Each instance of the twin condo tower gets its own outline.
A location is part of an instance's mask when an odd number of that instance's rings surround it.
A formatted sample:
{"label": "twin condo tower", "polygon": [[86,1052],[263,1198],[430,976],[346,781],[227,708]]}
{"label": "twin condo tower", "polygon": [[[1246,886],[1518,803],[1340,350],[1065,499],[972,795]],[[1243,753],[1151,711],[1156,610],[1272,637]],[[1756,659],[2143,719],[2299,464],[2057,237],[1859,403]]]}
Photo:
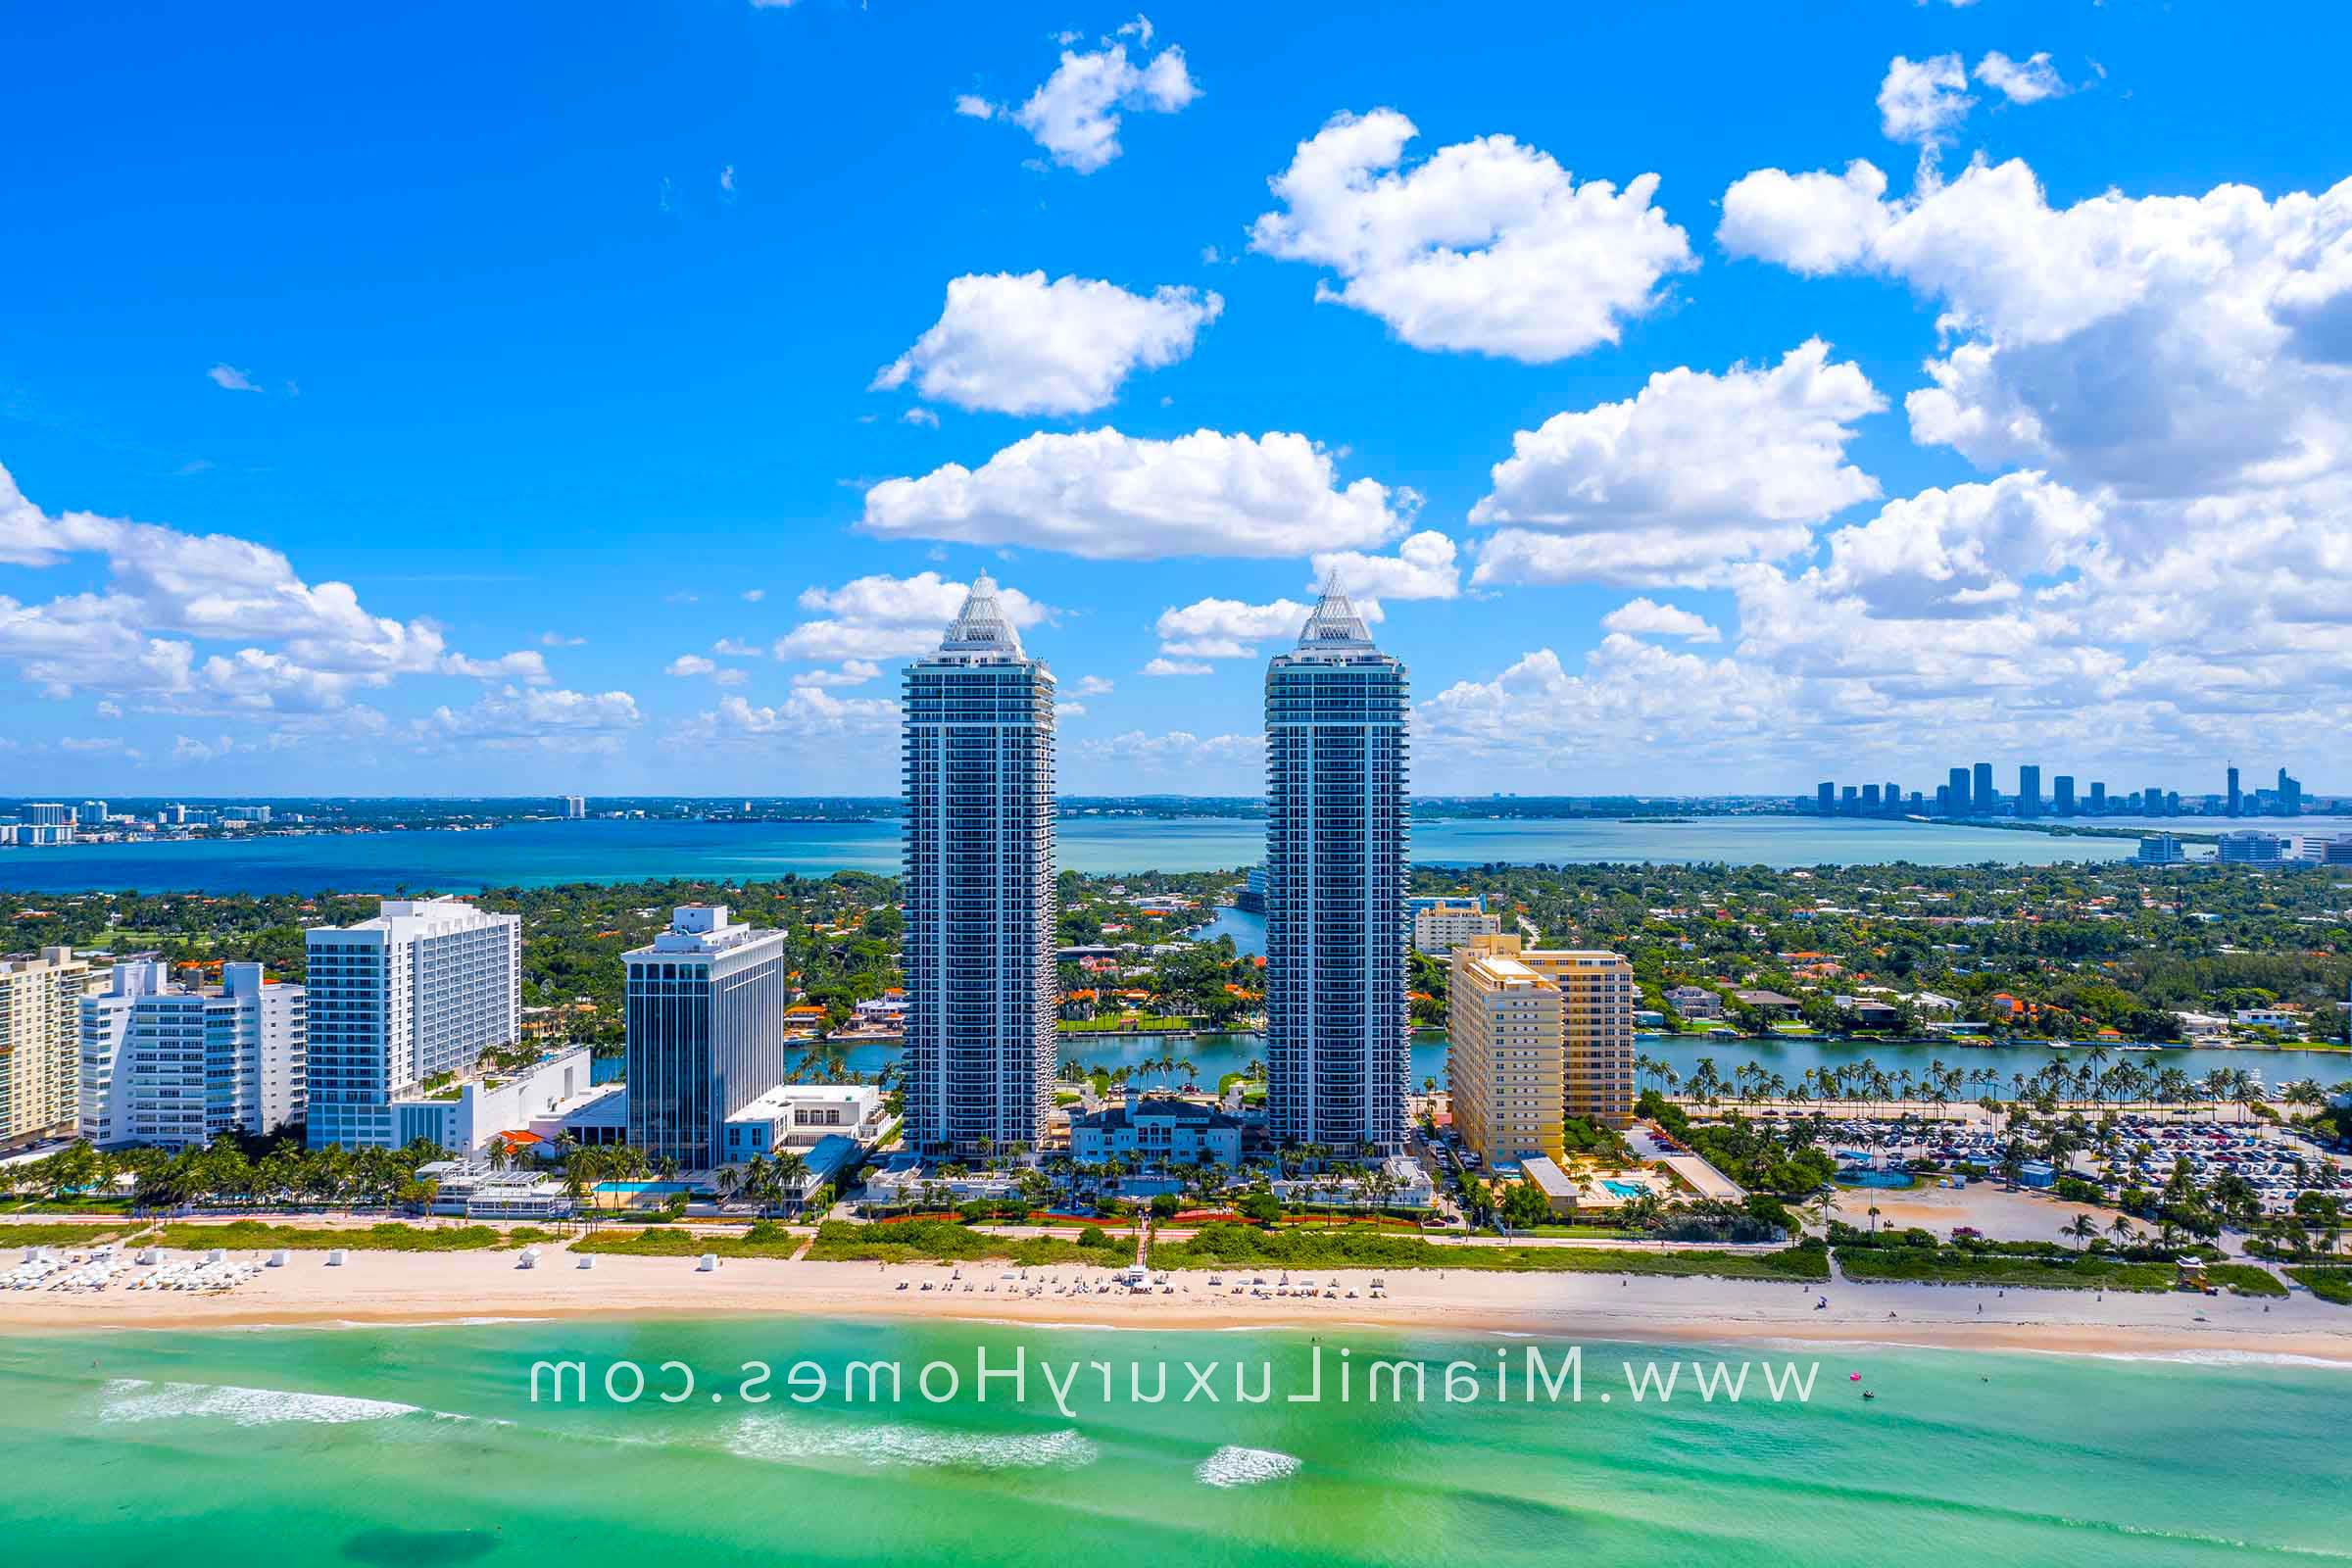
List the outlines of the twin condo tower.
{"label": "twin condo tower", "polygon": [[[1054,678],[1027,654],[984,573],[933,656],[906,669],[904,738],[906,1029],[904,1059],[907,1140],[925,1152],[980,1154],[1037,1149],[1042,1142],[1056,1063]],[[1265,676],[1268,1129],[1278,1142],[1386,1156],[1403,1150],[1408,1058],[1404,905],[1407,868],[1406,669],[1379,650],[1335,582],[1320,597],[1294,649],[1274,657]]]}

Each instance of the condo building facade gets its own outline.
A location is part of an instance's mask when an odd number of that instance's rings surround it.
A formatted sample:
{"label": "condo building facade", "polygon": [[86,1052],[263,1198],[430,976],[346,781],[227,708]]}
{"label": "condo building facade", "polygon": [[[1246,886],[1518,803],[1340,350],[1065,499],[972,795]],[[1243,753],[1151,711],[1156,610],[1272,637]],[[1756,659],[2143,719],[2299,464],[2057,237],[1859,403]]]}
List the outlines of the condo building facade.
{"label": "condo building facade", "polygon": [[514,1043],[520,1035],[520,916],[483,910],[460,899],[384,900],[375,917],[346,928],[321,927],[307,932],[307,1134],[310,1147],[391,1148],[400,1145],[393,1102],[413,1093],[425,1078],[469,1072],[485,1050]]}
{"label": "condo building facade", "polygon": [[1454,1129],[1488,1162],[1536,1154],[1563,1159],[1565,1121],[1579,1117],[1620,1130],[1631,1124],[1635,1094],[1634,1006],[1636,990],[1631,964],[1622,955],[1599,951],[1529,949],[1516,934],[1468,938],[1452,950],[1448,997],[1449,1045],[1447,1066]]}
{"label": "condo building facade", "polygon": [[173,1151],[202,1146],[223,1132],[262,1134],[304,1121],[307,1105],[307,993],[304,987],[269,982],[260,963],[224,963],[219,988],[175,986],[165,961],[132,961],[115,964],[107,990],[83,997],[79,1004],[79,1136],[101,1149],[142,1144]]}
{"label": "condo building facade", "polygon": [[935,654],[905,670],[903,746],[906,1021],[904,1062],[906,1141],[923,1152],[975,1152],[1042,1142],[1056,1055],[1057,982],[1054,968],[1055,737],[1054,677],[1042,662],[1027,657],[989,578],[982,574]]}
{"label": "condo building facade", "polygon": [[628,1142],[650,1160],[673,1159],[681,1170],[708,1171],[724,1162],[722,1130],[728,1118],[781,1081],[786,1074],[785,1012],[793,1001],[784,932],[755,928],[733,919],[726,906],[684,906],[674,909],[672,925],[649,945],[624,954]]}
{"label": "condo building facade", "polygon": [[1375,647],[1363,622],[1335,583],[1325,589],[1295,647],[1271,660],[1265,679],[1267,810],[1267,1053],[1269,1132],[1283,1144],[1323,1146],[1352,1155],[1367,1147],[1383,1156],[1402,1151],[1409,1071],[1406,962],[1407,789],[1406,668]]}
{"label": "condo building facade", "polygon": [[0,1150],[74,1134],[77,1120],[79,1065],[78,1008],[81,998],[105,982],[106,972],[77,957],[70,947],[49,947],[28,957],[0,960]]}

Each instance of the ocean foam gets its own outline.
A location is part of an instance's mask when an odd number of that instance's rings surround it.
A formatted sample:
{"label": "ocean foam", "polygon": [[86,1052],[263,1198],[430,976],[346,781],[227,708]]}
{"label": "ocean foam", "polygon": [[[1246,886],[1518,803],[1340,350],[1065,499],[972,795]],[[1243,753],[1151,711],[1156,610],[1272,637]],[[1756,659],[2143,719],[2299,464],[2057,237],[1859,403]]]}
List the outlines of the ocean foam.
{"label": "ocean foam", "polygon": [[1274,1450],[1228,1445],[1217,1449],[1195,1469],[1196,1479],[1208,1486],[1226,1489],[1256,1485],[1287,1478],[1300,1470],[1302,1461],[1296,1456]]}
{"label": "ocean foam", "polygon": [[391,1419],[429,1412],[412,1404],[351,1396],[230,1386],[122,1379],[108,1383],[99,1418],[113,1423],[199,1417],[221,1419],[243,1427],[289,1422],[335,1424]]}
{"label": "ocean foam", "polygon": [[726,1446],[737,1456],[775,1462],[835,1459],[877,1467],[1002,1469],[1075,1468],[1091,1464],[1100,1456],[1096,1446],[1073,1428],[1034,1435],[974,1434],[893,1424],[839,1429],[815,1427],[773,1415],[743,1417]]}

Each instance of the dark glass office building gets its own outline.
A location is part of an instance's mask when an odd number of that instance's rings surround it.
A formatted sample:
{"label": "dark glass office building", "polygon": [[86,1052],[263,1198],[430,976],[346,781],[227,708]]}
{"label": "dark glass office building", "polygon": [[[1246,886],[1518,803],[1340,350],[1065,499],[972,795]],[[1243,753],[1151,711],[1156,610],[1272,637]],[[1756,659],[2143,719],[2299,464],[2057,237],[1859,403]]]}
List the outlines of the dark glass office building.
{"label": "dark glass office building", "polygon": [[784,935],[733,922],[725,906],[685,906],[675,909],[672,927],[648,946],[624,954],[628,1142],[650,1160],[674,1159],[682,1171],[709,1171],[719,1163],[723,1121],[786,1078],[785,1012],[791,998]]}

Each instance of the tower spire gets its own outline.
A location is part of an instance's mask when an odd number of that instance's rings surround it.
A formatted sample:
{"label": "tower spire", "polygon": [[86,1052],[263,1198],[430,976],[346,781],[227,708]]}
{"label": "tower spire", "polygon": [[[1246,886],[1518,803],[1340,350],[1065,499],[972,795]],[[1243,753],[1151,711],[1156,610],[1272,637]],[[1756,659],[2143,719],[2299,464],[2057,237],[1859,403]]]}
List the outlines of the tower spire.
{"label": "tower spire", "polygon": [[1328,575],[1325,586],[1300,634],[1298,647],[1302,651],[1323,650],[1331,651],[1373,650],[1367,627],[1339,584],[1339,573],[1336,565]]}
{"label": "tower spire", "polygon": [[997,654],[1019,660],[1025,656],[1017,632],[1003,611],[995,581],[984,569],[974,577],[962,607],[945,633],[940,649],[941,653]]}

